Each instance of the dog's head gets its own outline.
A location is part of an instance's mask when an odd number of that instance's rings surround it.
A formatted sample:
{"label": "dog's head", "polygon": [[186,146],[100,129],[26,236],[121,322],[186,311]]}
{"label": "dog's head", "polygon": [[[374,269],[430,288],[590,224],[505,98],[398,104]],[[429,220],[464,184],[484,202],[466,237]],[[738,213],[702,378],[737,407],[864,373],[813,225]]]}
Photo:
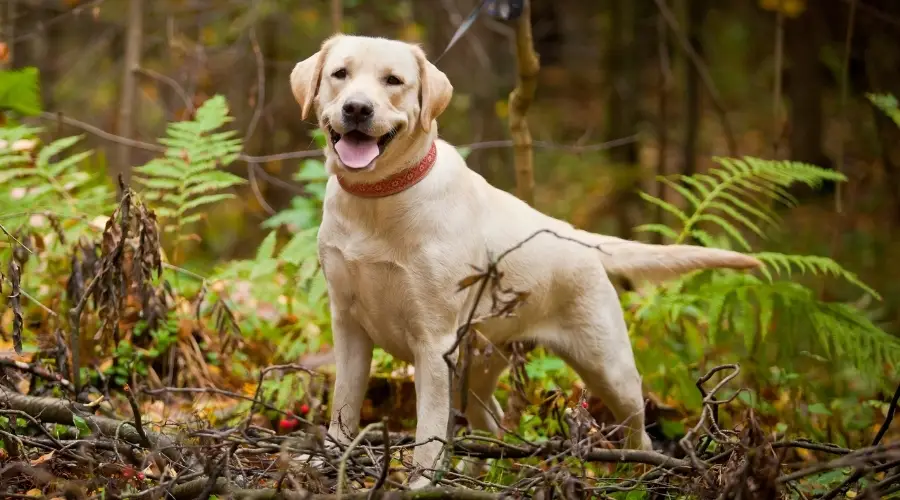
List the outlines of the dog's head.
{"label": "dog's head", "polygon": [[293,94],[301,107],[303,120],[314,111],[329,140],[327,146],[343,169],[360,172],[374,170],[379,159],[393,163],[404,161],[403,155],[420,139],[431,132],[435,120],[448,106],[453,89],[446,75],[429,62],[421,48],[409,43],[381,38],[335,35],[325,41],[317,53],[298,63],[292,71],[290,79]]}

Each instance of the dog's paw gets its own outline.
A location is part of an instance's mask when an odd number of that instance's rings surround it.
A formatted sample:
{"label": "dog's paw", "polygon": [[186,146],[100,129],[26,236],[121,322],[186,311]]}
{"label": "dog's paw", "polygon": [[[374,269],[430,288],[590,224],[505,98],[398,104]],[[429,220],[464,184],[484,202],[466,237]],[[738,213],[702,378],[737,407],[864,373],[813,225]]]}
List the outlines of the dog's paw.
{"label": "dog's paw", "polygon": [[312,454],[306,453],[300,453],[292,456],[291,461],[293,465],[314,469],[320,472],[326,472],[330,467],[330,463],[334,463],[334,460],[329,461],[328,457],[338,457],[340,453],[337,445],[330,441],[325,441],[323,448],[319,453]]}
{"label": "dog's paw", "polygon": [[323,473],[327,468],[326,466],[328,462],[320,455],[301,454],[297,455],[294,455],[291,460],[292,464],[302,467],[311,468]]}
{"label": "dog's paw", "polygon": [[410,490],[417,490],[429,487],[431,484],[431,480],[424,476],[420,476],[411,480],[408,486]]}
{"label": "dog's paw", "polygon": [[484,471],[486,463],[484,459],[468,457],[461,457],[455,467],[455,471],[459,474],[470,478],[477,479]]}

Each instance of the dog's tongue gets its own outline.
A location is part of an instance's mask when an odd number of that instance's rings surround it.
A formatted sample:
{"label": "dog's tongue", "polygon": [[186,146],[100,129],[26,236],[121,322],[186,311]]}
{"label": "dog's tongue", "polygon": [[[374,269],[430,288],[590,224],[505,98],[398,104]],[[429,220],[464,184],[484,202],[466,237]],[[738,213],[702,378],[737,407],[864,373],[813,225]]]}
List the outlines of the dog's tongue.
{"label": "dog's tongue", "polygon": [[342,137],[335,145],[335,149],[340,158],[341,162],[349,168],[359,169],[367,167],[379,154],[377,139],[368,137],[363,138],[348,135]]}

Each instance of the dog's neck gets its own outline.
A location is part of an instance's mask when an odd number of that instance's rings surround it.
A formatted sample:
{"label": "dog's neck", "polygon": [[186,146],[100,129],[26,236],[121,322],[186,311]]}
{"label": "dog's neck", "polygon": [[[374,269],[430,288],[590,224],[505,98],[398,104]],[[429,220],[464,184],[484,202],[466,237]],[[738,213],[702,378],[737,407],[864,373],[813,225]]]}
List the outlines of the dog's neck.
{"label": "dog's neck", "polygon": [[374,169],[366,172],[348,172],[338,164],[336,156],[330,151],[326,160],[328,171],[336,176],[342,190],[354,196],[364,198],[381,198],[402,192],[414,186],[429,174],[436,162],[437,150],[436,140],[437,136],[436,124],[434,124],[430,133],[408,136],[396,141],[383,157],[379,158]]}
{"label": "dog's neck", "polygon": [[436,143],[432,142],[428,151],[422,159],[417,163],[381,180],[373,182],[353,182],[338,174],[338,181],[343,190],[355,196],[366,198],[378,198],[393,195],[408,189],[423,179],[431,170],[435,163],[437,154]]}

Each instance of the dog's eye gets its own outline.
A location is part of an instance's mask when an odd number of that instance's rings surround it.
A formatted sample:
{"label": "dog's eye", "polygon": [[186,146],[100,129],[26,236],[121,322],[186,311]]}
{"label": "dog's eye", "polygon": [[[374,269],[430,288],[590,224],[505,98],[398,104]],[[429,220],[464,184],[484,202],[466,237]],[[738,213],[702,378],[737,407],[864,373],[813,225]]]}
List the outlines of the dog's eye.
{"label": "dog's eye", "polygon": [[393,75],[389,75],[385,80],[385,81],[388,85],[395,86],[401,85],[404,83],[399,78]]}
{"label": "dog's eye", "polygon": [[341,68],[332,73],[331,77],[341,80],[346,78],[347,76],[347,71],[345,68]]}

